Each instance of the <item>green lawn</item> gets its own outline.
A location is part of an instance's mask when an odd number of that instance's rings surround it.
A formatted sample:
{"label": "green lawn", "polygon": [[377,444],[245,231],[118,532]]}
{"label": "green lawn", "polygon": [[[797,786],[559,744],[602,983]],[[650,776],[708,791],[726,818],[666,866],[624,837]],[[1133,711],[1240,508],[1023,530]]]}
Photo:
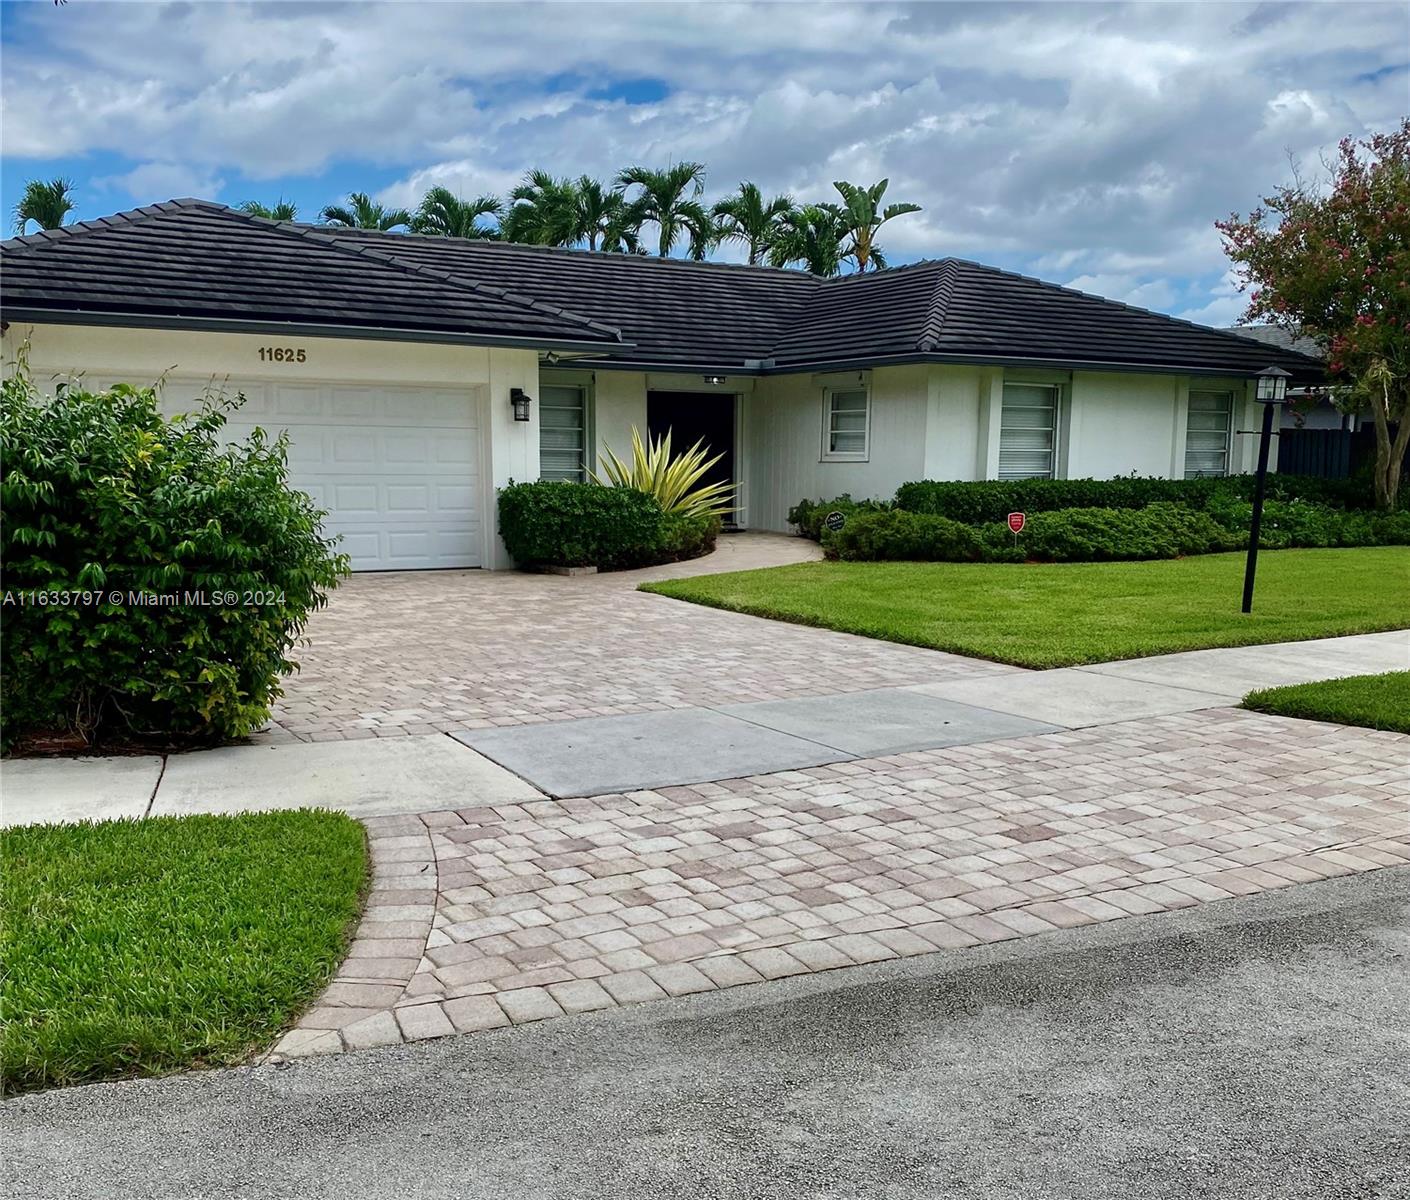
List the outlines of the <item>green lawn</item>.
{"label": "green lawn", "polygon": [[7,1092],[235,1062],[271,1042],[323,987],[340,961],[359,913],[368,868],[364,830],[346,815],[319,811],[281,811],[233,816],[198,816],[19,828],[0,831],[0,899],[4,1029],[0,1036],[0,1069]]}
{"label": "green lawn", "polygon": [[1266,643],[1386,630],[1410,625],[1410,547],[1285,550],[1261,554],[1253,614],[1240,613],[1244,555],[1224,554],[1145,562],[1038,564],[875,563],[819,562],[645,584],[642,589],[702,604],[1037,668],[1058,667],[1200,648]]}
{"label": "green lawn", "polygon": [[1285,716],[1406,733],[1410,733],[1410,670],[1374,675],[1349,677],[1256,691],[1244,697],[1243,706],[1257,711]]}

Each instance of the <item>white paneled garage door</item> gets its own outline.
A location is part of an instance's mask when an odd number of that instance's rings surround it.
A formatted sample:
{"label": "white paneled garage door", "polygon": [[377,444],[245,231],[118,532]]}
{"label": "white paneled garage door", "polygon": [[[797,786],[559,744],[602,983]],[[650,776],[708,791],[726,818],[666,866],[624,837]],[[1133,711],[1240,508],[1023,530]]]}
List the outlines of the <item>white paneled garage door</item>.
{"label": "white paneled garage door", "polygon": [[[240,437],[257,425],[273,433],[287,428],[290,438],[289,462],[292,483],[329,511],[324,529],[343,537],[339,548],[350,555],[354,570],[392,570],[480,566],[481,536],[479,506],[481,443],[474,393],[448,389],[246,380],[225,384],[227,393],[244,392],[247,402],[229,422],[230,433]],[[170,380],[163,391],[163,408],[183,410],[205,387]]]}

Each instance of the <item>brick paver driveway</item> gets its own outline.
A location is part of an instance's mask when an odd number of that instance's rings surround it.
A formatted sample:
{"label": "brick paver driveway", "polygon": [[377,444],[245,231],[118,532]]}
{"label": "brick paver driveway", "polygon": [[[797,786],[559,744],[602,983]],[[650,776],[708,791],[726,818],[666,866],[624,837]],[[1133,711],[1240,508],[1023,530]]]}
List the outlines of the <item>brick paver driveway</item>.
{"label": "brick paver driveway", "polygon": [[819,558],[819,548],[804,539],[762,533],[722,537],[719,551],[703,560],[640,571],[573,577],[470,570],[356,575],[335,592],[328,608],[312,619],[299,673],[290,679],[274,717],[286,734],[311,741],[434,733],[667,709],[851,692],[1013,670],[957,656],[707,609],[633,590],[643,580],[784,564]]}
{"label": "brick paver driveway", "polygon": [[374,892],[351,954],[322,1000],[280,1044],[276,1053],[292,1056],[415,1040],[969,945],[1175,908],[1410,861],[1410,737],[1219,709],[1192,713],[686,787],[369,820],[375,866]]}

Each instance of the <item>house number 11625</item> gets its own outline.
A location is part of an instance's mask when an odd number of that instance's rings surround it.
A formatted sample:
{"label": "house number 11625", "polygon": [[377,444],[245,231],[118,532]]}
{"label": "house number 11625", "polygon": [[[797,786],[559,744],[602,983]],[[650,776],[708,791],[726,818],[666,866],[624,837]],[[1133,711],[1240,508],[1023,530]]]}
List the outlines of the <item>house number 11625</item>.
{"label": "house number 11625", "polygon": [[261,361],[283,363],[304,363],[307,358],[305,349],[290,347],[260,347],[259,352]]}

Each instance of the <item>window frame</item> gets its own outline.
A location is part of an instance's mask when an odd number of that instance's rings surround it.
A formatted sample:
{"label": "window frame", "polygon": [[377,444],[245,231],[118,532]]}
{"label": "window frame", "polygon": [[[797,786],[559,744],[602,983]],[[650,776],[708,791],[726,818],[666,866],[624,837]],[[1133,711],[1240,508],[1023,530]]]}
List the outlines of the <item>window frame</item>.
{"label": "window frame", "polygon": [[[827,385],[823,387],[821,445],[821,462],[868,462],[870,454],[870,427],[872,411],[872,398],[870,382],[853,382],[848,384]],[[859,392],[863,395],[863,442],[861,451],[840,451],[832,449],[832,436],[839,431],[833,428],[834,399],[838,394]]]}
{"label": "window frame", "polygon": [[544,389],[551,387],[576,388],[582,397],[582,443],[581,465],[576,482],[587,482],[594,462],[594,403],[595,397],[594,378],[589,375],[576,374],[572,376],[550,376],[541,374],[535,424],[539,443],[539,481],[550,481],[544,473],[543,457],[544,409],[560,407],[546,403]]}
{"label": "window frame", "polygon": [[[1064,429],[1069,385],[1067,381],[1050,378],[1027,378],[1006,376],[999,385],[999,432],[996,457],[994,467],[996,481],[1014,482],[1026,479],[1059,479],[1064,477]],[[1006,394],[1009,387],[1043,388],[1053,394],[1050,460],[1048,474],[1028,475],[1006,478],[1003,474],[1002,462],[1004,450],[1004,412],[1007,407]],[[1032,408],[1027,405],[1014,405],[1013,408]]]}
{"label": "window frame", "polygon": [[[1183,458],[1183,478],[1228,478],[1233,464],[1233,454],[1236,420],[1239,409],[1239,392],[1233,387],[1220,386],[1196,387],[1192,386],[1188,390],[1186,398]],[[1216,473],[1204,472],[1191,473],[1189,463],[1190,449],[1190,430],[1191,401],[1196,394],[1222,396],[1227,400],[1227,418],[1223,450],[1223,470]],[[1199,451],[1208,454],[1216,451]],[[1208,430],[1195,432],[1213,432]]]}

